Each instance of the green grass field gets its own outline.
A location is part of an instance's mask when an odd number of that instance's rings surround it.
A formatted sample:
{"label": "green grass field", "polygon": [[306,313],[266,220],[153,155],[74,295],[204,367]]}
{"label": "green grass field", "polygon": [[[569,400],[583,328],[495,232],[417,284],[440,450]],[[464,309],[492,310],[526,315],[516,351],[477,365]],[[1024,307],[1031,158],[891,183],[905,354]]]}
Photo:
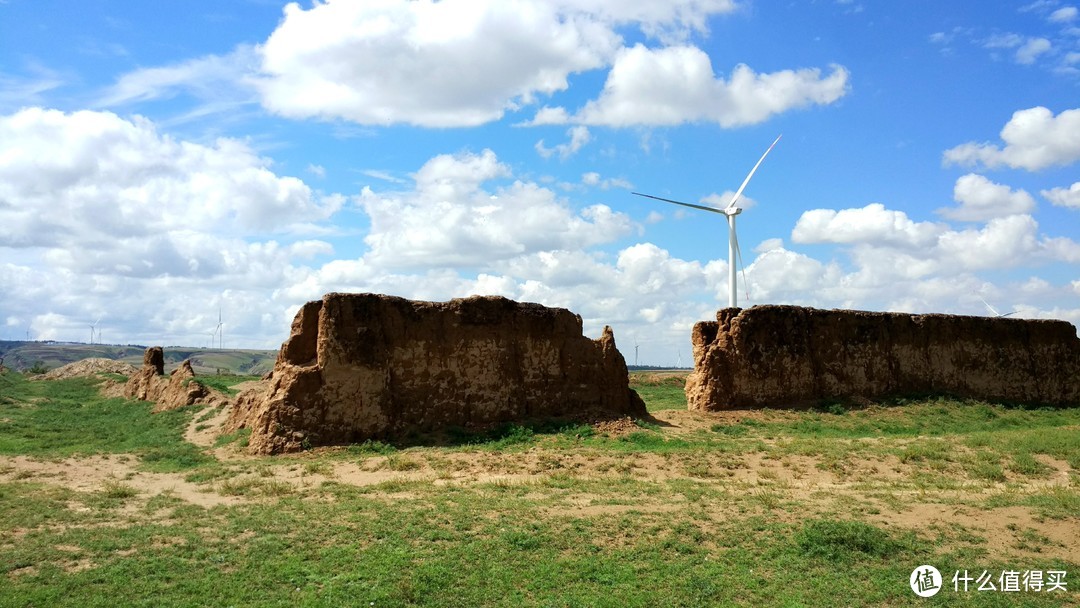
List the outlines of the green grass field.
{"label": "green grass field", "polygon": [[[509,426],[440,446],[405,446],[375,442],[269,458],[241,457],[242,432],[204,448],[184,441],[185,430],[209,426],[216,412],[193,408],[151,415],[149,404],[100,398],[91,380],[34,382],[11,372],[0,377],[0,606],[650,606],[1060,606],[1080,603],[1080,410],[1026,409],[975,402],[931,400],[845,411],[759,411],[703,415],[685,411],[679,379],[636,377],[632,383],[647,402],[651,417],[620,433],[606,433],[586,425]],[[955,572],[1066,571],[1067,591],[953,592],[951,577]],[[919,599],[907,585],[914,567],[933,564],[945,575],[945,588],[935,598]],[[244,378],[208,379],[221,387]]]}

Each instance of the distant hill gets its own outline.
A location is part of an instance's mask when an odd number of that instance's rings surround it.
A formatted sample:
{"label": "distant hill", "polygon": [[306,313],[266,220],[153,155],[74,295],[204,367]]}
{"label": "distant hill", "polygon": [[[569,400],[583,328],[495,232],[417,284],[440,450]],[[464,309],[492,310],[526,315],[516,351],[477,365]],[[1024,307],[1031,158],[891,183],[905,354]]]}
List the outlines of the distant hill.
{"label": "distant hill", "polygon": [[[129,345],[87,344],[50,342],[0,341],[0,357],[4,357],[4,366],[19,371],[29,369],[39,362],[50,369],[88,358],[103,358],[127,362],[140,367],[146,347],[141,345]],[[196,374],[228,373],[250,375],[262,375],[272,369],[277,356],[277,350],[247,350],[165,347],[164,351],[167,372],[189,358]]]}

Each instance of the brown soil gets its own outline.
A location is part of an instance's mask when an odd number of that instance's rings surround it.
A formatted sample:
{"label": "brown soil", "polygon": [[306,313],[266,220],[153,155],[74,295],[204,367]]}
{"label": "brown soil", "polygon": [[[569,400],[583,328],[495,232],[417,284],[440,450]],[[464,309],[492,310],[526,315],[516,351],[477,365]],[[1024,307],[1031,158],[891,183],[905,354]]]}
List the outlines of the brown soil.
{"label": "brown soil", "polygon": [[110,455],[50,460],[37,460],[22,456],[0,456],[0,481],[25,480],[29,479],[82,492],[104,491],[109,485],[119,483],[135,488],[140,494],[147,498],[164,493],[170,493],[188,502],[207,508],[224,504],[235,504],[240,501],[235,497],[208,492],[206,487],[185,481],[183,473],[153,473],[136,470],[137,459],[124,455]]}

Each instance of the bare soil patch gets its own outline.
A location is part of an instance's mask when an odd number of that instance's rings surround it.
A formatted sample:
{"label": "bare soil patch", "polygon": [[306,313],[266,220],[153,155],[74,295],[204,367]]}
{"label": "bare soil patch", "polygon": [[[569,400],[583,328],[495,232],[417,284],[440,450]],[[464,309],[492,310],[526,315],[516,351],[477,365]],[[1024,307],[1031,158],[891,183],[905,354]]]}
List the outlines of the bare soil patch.
{"label": "bare soil patch", "polygon": [[237,498],[207,492],[205,487],[186,481],[184,475],[176,473],[154,473],[136,470],[137,459],[124,455],[109,455],[53,460],[38,460],[20,456],[0,456],[0,481],[30,480],[64,487],[83,492],[106,491],[110,484],[122,483],[135,489],[145,498],[167,493],[193,504],[208,508],[225,504],[237,504]]}

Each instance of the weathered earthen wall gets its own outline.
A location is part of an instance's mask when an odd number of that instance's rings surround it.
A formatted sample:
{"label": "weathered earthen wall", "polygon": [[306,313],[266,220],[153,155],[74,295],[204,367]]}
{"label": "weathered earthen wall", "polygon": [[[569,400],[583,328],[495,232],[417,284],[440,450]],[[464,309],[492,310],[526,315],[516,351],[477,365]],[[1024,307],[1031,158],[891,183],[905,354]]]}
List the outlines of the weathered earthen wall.
{"label": "weathered earthen wall", "polygon": [[1073,325],[1063,321],[976,317],[933,314],[924,315],[817,309],[789,306],[758,306],[747,309],[728,308],[717,312],[717,321],[696,323],[692,334],[695,368],[685,384],[689,409],[714,410],[743,407],[779,407],[796,406],[826,399],[862,398],[933,393],[1011,402],[1080,405],[1080,340]]}
{"label": "weathered earthen wall", "polygon": [[263,453],[295,451],[306,445],[330,445],[397,436],[413,431],[425,431],[533,418],[596,415],[645,415],[644,403],[628,386],[627,369],[609,327],[598,341],[583,336],[581,318],[567,310],[515,302],[501,297],[475,297],[442,303],[414,301],[375,294],[329,294],[320,301],[306,303],[297,314],[265,389],[240,394],[225,429],[251,428],[250,450]]}
{"label": "weathered earthen wall", "polygon": [[145,352],[142,368],[129,377],[122,390],[122,395],[126,397],[155,403],[154,412],[164,411],[195,404],[217,404],[225,401],[224,396],[195,381],[195,374],[188,360],[183,361],[168,377],[164,376],[164,356],[162,347],[150,347]]}

